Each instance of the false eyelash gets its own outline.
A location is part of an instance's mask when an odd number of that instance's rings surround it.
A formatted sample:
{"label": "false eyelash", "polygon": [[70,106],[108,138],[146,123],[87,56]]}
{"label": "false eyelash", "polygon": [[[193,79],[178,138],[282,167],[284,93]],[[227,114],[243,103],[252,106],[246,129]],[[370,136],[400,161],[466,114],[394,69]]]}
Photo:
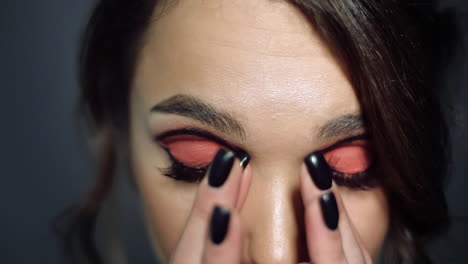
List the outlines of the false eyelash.
{"label": "false eyelash", "polygon": [[[375,159],[373,163],[368,169],[357,173],[346,173],[336,170],[333,166],[337,164],[339,160],[335,159],[328,161],[332,176],[336,185],[358,190],[367,190],[377,185],[376,173],[374,169]],[[191,167],[184,164],[173,157],[168,148],[163,148],[168,154],[171,164],[168,168],[160,168],[161,172],[166,176],[178,181],[182,181],[190,183],[196,183],[201,181],[207,172],[209,165],[201,167]],[[343,140],[321,152],[323,152],[332,149],[338,145],[343,143],[358,139],[367,138],[369,137],[366,135],[361,135]]]}
{"label": "false eyelash", "polygon": [[374,168],[375,160],[370,167],[363,171],[355,173],[346,173],[335,169],[336,163],[337,165],[340,159],[335,157],[327,162],[330,168],[333,179],[337,185],[359,190],[367,190],[376,186],[377,182],[375,176],[375,172]]}
{"label": "false eyelash", "polygon": [[[374,175],[374,171],[373,167],[369,167],[367,170],[357,173],[344,173],[331,168],[331,173],[334,180],[337,185],[345,187],[352,189],[363,190],[368,190],[376,185],[376,181]],[[195,168],[186,166],[172,157],[171,158],[172,164],[169,168],[161,169],[163,174],[175,180],[182,181],[190,183],[196,183],[201,181],[208,170],[208,166]]]}
{"label": "false eyelash", "polygon": [[338,186],[343,186],[352,189],[363,190],[367,190],[372,188],[376,186],[377,182],[374,176],[374,171],[372,166],[364,171],[356,173],[344,173],[331,168],[331,171],[333,179]]}
{"label": "false eyelash", "polygon": [[173,157],[168,149],[165,149],[170,159],[171,163],[170,167],[164,168],[160,168],[161,172],[166,176],[171,178],[175,180],[188,182],[193,183],[200,182],[207,171],[208,166],[198,167],[190,167],[183,164]]}

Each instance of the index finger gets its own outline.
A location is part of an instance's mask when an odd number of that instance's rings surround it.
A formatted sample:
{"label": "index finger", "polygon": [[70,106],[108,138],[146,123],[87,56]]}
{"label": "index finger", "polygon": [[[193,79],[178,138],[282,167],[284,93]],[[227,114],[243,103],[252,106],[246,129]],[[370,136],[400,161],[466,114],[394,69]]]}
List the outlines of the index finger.
{"label": "index finger", "polygon": [[342,263],[347,261],[354,263],[369,263],[364,250],[363,249],[345,209],[338,189],[333,184],[331,171],[327,163],[320,152],[316,152],[307,157],[301,169],[301,192],[305,206],[306,227],[308,248],[311,259],[319,263]]}
{"label": "index finger", "polygon": [[217,205],[227,208],[234,208],[237,200],[243,169],[239,161],[232,152],[220,149],[214,158],[207,175],[200,184],[194,204],[192,208],[192,211],[182,235],[171,258],[171,263],[201,263],[203,249],[207,235],[208,224],[213,208]]}
{"label": "index finger", "polygon": [[[341,240],[341,234],[338,228],[339,215],[336,206],[336,201],[332,192],[330,192],[331,184],[331,175],[323,175],[319,168],[310,174],[305,164],[301,166],[300,178],[302,199],[304,204],[305,212],[306,237],[309,256],[312,262],[321,264],[334,263],[343,263],[345,260]],[[330,176],[330,179],[325,178]],[[313,181],[311,177],[315,178]]]}

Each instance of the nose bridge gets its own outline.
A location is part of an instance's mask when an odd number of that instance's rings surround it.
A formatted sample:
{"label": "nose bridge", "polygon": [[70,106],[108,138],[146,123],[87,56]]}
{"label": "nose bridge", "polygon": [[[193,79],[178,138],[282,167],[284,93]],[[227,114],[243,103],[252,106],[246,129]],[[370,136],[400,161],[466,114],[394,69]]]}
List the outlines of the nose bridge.
{"label": "nose bridge", "polygon": [[252,167],[252,181],[247,199],[241,212],[244,222],[247,238],[245,245],[246,257],[250,263],[295,263],[307,260],[305,244],[302,203],[300,198],[299,187],[299,167],[295,168],[289,167],[283,164],[277,164],[273,166],[263,167]]}

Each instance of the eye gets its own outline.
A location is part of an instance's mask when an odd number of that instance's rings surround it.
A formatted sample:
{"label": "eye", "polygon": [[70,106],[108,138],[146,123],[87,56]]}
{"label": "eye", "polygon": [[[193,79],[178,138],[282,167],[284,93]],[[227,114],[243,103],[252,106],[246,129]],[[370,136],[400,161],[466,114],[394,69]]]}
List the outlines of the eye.
{"label": "eye", "polygon": [[368,139],[362,139],[362,137],[353,137],[355,138],[346,139],[322,151],[324,157],[331,169],[334,181],[338,185],[354,189],[368,189],[372,187],[376,184],[376,176],[373,170],[375,162],[375,157]]}
{"label": "eye", "polygon": [[170,159],[171,163],[167,168],[159,168],[163,174],[175,180],[193,183],[201,181],[218,150],[222,147],[239,153],[240,150],[232,147],[229,143],[209,132],[196,128],[183,128],[181,129],[171,130],[155,137],[155,142],[159,144],[167,153]]}
{"label": "eye", "polygon": [[161,145],[171,156],[171,157],[187,167],[200,168],[208,166],[221,146],[221,145],[209,139],[194,135],[174,135],[161,140]]}
{"label": "eye", "polygon": [[370,167],[373,162],[370,148],[368,140],[354,140],[353,141],[344,143],[324,153],[324,156],[330,167],[337,171],[347,174],[354,174],[362,172],[366,170]]}

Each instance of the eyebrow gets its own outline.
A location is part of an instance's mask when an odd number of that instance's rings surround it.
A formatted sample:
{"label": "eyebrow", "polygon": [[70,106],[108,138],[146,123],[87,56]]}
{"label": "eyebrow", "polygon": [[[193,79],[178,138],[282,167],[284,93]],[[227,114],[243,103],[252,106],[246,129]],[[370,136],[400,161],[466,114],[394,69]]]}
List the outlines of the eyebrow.
{"label": "eyebrow", "polygon": [[159,103],[151,108],[150,112],[155,112],[180,115],[193,119],[212,127],[221,132],[236,135],[242,139],[246,139],[246,133],[239,120],[238,120],[229,113],[221,111],[194,97],[186,95],[175,95]]}
{"label": "eyebrow", "polygon": [[364,123],[361,114],[346,114],[348,115],[343,115],[329,121],[324,125],[318,128],[318,136],[321,138],[330,138],[334,137],[347,136],[351,134],[364,129]]}
{"label": "eyebrow", "polygon": [[[246,139],[246,133],[240,121],[238,120],[230,114],[217,109],[197,98],[186,95],[175,95],[152,107],[150,111],[155,112],[180,115],[193,119],[212,127],[221,132],[236,135],[242,139]],[[317,133],[318,137],[326,139],[335,137],[348,136],[360,130],[364,130],[364,126],[362,116],[359,114],[347,114],[335,118],[318,128]]]}

